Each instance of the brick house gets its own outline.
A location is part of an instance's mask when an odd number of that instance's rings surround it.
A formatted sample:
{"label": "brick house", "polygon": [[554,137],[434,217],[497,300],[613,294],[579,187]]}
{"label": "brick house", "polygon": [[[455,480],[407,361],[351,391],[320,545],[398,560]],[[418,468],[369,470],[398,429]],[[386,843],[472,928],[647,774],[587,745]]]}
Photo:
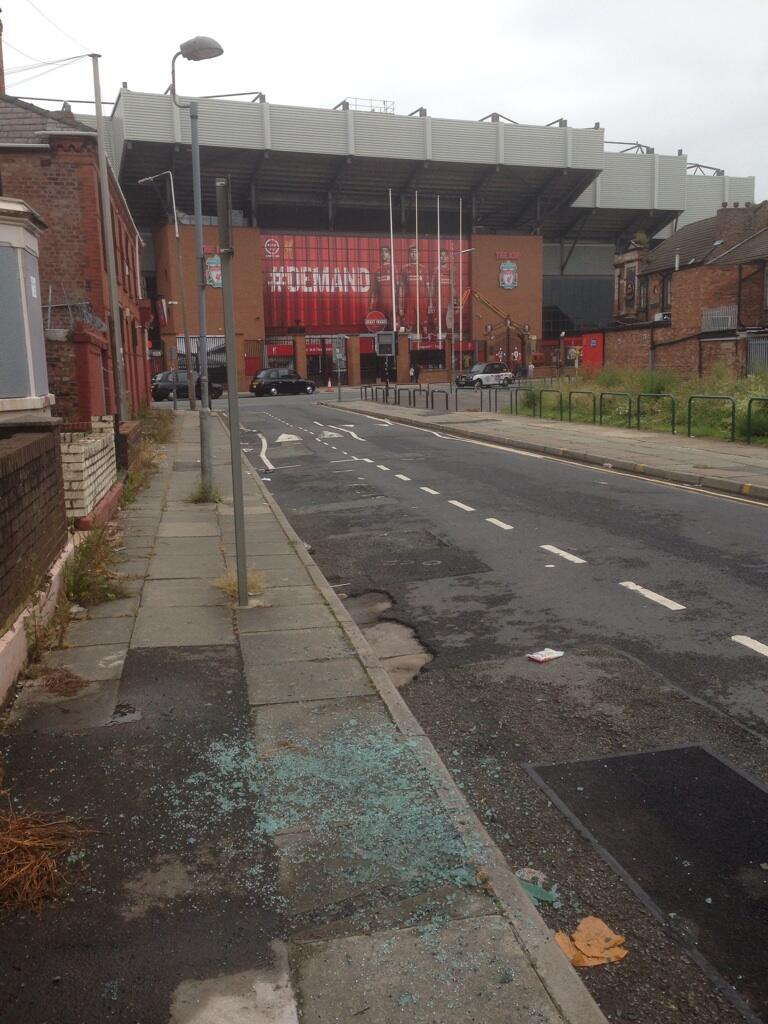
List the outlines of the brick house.
{"label": "brick house", "polygon": [[[97,144],[94,129],[77,121],[69,111],[50,112],[5,94],[0,73],[0,194],[25,200],[48,224],[39,244],[39,265],[50,387],[56,398],[56,413],[70,423],[116,413],[115,386],[107,269],[102,237]],[[146,331],[140,308],[139,248],[141,241],[118,182],[110,170],[111,212],[114,234],[128,407],[133,416],[149,402],[150,380]]]}
{"label": "brick house", "polygon": [[756,206],[725,206],[713,217],[687,225],[653,249],[635,245],[615,259],[615,326],[605,334],[605,363],[606,367],[669,368],[688,376],[701,375],[721,363],[737,374],[748,372],[756,345],[768,336],[768,201]]}

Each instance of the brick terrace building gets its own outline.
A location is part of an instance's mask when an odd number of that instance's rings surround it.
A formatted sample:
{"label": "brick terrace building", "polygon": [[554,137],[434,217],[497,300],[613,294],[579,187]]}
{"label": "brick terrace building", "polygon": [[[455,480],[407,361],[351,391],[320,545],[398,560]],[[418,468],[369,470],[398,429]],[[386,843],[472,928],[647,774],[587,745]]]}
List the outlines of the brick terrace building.
{"label": "brick terrace building", "polygon": [[761,367],[768,353],[768,201],[756,206],[725,206],[713,217],[687,225],[650,252],[644,247],[633,247],[616,259],[615,314],[620,325],[605,334],[605,366],[640,368],[670,368],[687,375],[702,375],[717,364],[725,364],[739,375]]}
{"label": "brick terrace building", "polygon": [[[53,113],[5,95],[0,81],[0,193],[25,200],[48,225],[39,242],[39,269],[46,335],[48,370],[51,390],[56,396],[56,412],[67,421],[88,421],[92,417],[116,412],[107,269],[102,238],[97,146],[94,129],[75,120],[69,111]],[[139,235],[115,176],[110,172],[111,211],[114,233],[128,405],[132,415],[148,403],[150,383],[146,333],[140,312]]]}

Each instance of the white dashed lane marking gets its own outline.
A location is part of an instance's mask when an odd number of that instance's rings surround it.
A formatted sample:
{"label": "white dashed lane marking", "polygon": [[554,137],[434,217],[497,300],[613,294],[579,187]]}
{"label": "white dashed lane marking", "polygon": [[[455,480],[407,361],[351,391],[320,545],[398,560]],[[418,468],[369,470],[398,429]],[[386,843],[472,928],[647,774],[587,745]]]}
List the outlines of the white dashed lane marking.
{"label": "white dashed lane marking", "polygon": [[732,641],[740,644],[758,653],[768,657],[768,645],[755,640],[748,636],[744,635],[735,635],[731,637]]}
{"label": "white dashed lane marking", "polygon": [[486,523],[487,522],[501,529],[506,530],[512,530],[514,527],[511,525],[492,517],[486,519]]}
{"label": "white dashed lane marking", "polygon": [[377,464],[377,468],[378,468],[383,471],[389,472],[390,471],[389,467],[382,465]]}
{"label": "white dashed lane marking", "polygon": [[439,495],[440,492],[431,488],[425,486],[421,486],[420,489],[425,492],[431,495]]}
{"label": "white dashed lane marking", "polygon": [[630,581],[625,581],[618,584],[627,589],[638,593],[650,600],[670,610],[684,610],[685,606]]}
{"label": "white dashed lane marking", "polygon": [[476,510],[474,508],[454,499],[449,499],[448,503],[467,512],[473,512]]}
{"label": "white dashed lane marking", "polygon": [[403,474],[396,474],[396,478],[397,478],[403,481],[408,482],[412,479],[411,478]]}
{"label": "white dashed lane marking", "polygon": [[556,547],[552,545],[541,545],[540,547],[544,550],[576,564],[586,564],[586,560]]}

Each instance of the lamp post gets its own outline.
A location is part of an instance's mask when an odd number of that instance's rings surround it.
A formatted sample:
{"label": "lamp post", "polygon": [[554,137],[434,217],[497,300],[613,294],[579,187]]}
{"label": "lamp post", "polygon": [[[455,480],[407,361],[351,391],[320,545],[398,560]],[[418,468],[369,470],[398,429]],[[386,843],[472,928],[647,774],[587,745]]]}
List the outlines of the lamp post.
{"label": "lamp post", "polygon": [[196,411],[196,400],[194,382],[194,375],[191,371],[192,367],[189,338],[183,259],[178,223],[173,173],[169,170],[168,170],[138,180],[139,185],[153,183],[158,179],[167,175],[170,181],[171,199],[175,236],[176,249],[183,331],[187,364],[188,385],[188,396],[191,410]]}
{"label": "lamp post", "polygon": [[206,282],[203,237],[198,105],[196,99],[187,104],[181,104],[176,97],[175,65],[179,55],[190,61],[208,60],[219,56],[223,53],[223,47],[211,37],[197,36],[180,45],[178,52],[173,57],[171,68],[171,95],[175,106],[189,111],[191,134],[196,256],[198,260],[198,354],[200,373],[201,395],[200,425],[201,431],[201,464],[203,489],[209,493],[212,489],[212,457],[210,437],[210,414],[208,388],[207,340],[205,294]]}

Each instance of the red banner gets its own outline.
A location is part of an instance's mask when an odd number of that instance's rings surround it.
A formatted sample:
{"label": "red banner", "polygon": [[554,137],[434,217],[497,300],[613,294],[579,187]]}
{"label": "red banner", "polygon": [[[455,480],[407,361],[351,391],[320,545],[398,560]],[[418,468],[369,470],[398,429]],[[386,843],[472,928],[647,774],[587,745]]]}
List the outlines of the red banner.
{"label": "red banner", "polygon": [[[462,246],[457,238],[443,238],[438,252],[437,239],[420,239],[417,252],[415,239],[395,238],[393,254],[389,237],[323,235],[316,236],[275,233],[263,237],[264,308],[267,329],[289,332],[299,327],[311,334],[370,333],[372,329],[393,329],[393,285],[396,328],[425,336],[436,335],[440,326],[445,334],[457,326],[460,285],[466,294],[470,284],[469,254],[458,255]],[[469,327],[465,308],[465,328]]]}

